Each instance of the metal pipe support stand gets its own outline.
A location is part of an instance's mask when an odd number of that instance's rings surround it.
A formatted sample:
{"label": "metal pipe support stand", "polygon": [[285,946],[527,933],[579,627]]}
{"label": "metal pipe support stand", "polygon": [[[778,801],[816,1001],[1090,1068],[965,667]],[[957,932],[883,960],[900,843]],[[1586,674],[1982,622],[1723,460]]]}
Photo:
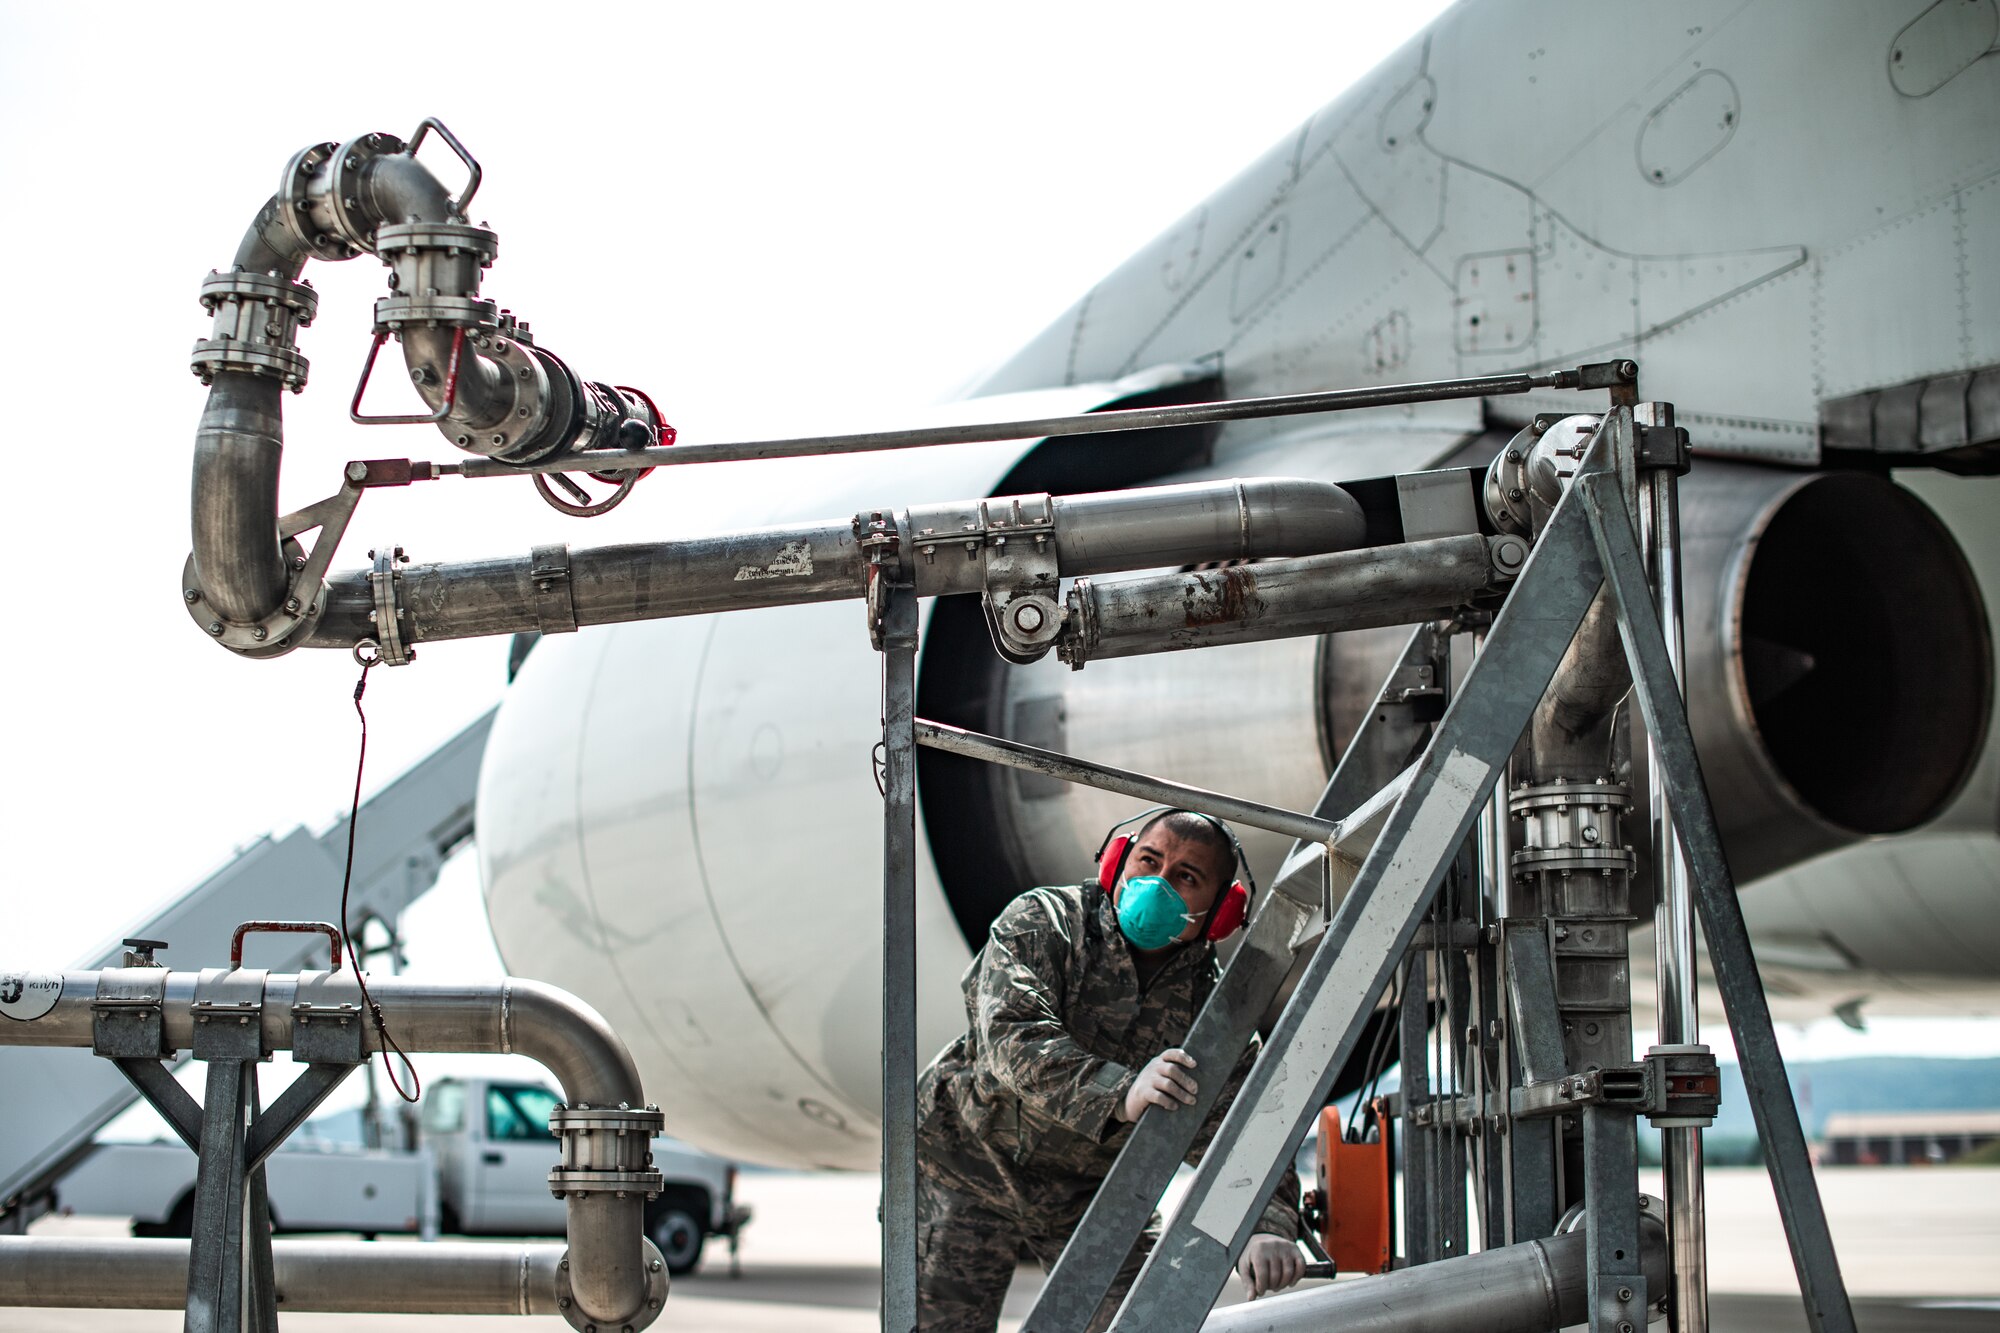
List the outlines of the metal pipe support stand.
{"label": "metal pipe support stand", "polygon": [[[1738,1041],[1815,1331],[1854,1327],[1706,796],[1633,525],[1638,463],[1674,441],[1653,433],[1663,409],[1635,415],[1627,395],[1552,472],[1561,482],[1537,520],[1534,549],[1457,691],[1418,727],[1394,734],[1394,672],[1314,815],[1329,819],[1371,803],[1361,773],[1377,784],[1372,830],[1343,871],[1336,837],[1324,907],[1312,895],[1267,894],[1240,952],[1190,1033],[1190,1044],[1242,1039],[1300,952],[1307,962],[1257,1061],[1112,1327],[1185,1331],[1198,1327],[1298,1142],[1399,970],[1403,986],[1405,1214],[1405,1269],[1340,1291],[1443,1290],[1459,1265],[1547,1241],[1565,1213],[1581,1234],[1579,1318],[1597,1333],[1633,1333],[1672,1303],[1643,1238],[1664,1210],[1636,1191],[1637,1121],[1684,1127],[1714,1114],[1714,1059],[1700,1047],[1663,1045],[1631,1061],[1629,991],[1622,982],[1632,854],[1621,834],[1630,792],[1608,775],[1537,783],[1512,793],[1515,820],[1500,820],[1494,792],[1553,680],[1572,702],[1577,692],[1557,675],[1602,588],[1616,614],[1617,644],[1594,631],[1581,669],[1600,684],[1621,646],[1655,759],[1655,777],[1679,819],[1670,825],[1708,928],[1715,971]],[[1144,1117],[1062,1256],[1025,1328],[1053,1331],[1084,1326],[1186,1145]],[[938,732],[923,741],[1113,790],[1159,780]],[[1425,658],[1440,686],[1450,677],[1446,645],[1418,632],[1397,673]],[[1462,1206],[1468,1174],[1485,1254],[1462,1260],[1473,1222]],[[1440,1316],[1422,1327],[1488,1326],[1490,1310]],[[1672,564],[1672,546],[1662,543],[1655,568]]]}
{"label": "metal pipe support stand", "polygon": [[[185,1269],[185,1329],[190,1333],[275,1333],[278,1296],[263,1166],[271,1153],[380,1044],[359,986],[351,972],[279,974],[243,967],[174,973],[154,963],[148,947],[127,957],[128,967],[65,974],[55,1005],[35,1020],[0,1025],[0,1040],[19,1045],[85,1047],[115,1064],[198,1156],[191,1241],[174,1252]],[[535,1058],[556,1074],[570,1100],[551,1117],[559,1157],[549,1176],[550,1189],[567,1204],[569,1246],[549,1268],[550,1301],[579,1332],[644,1329],[658,1317],[668,1293],[664,1262],[643,1233],[643,1207],[662,1187],[649,1147],[664,1119],[656,1107],[644,1105],[632,1059],[599,1015],[567,993],[523,979],[460,988],[384,976],[368,992],[409,1051],[512,1052]],[[417,1303],[427,1310],[487,1310],[492,1283],[452,1271],[454,1251],[425,1246],[395,1266],[405,1289],[429,1292]],[[355,1271],[344,1248],[297,1252],[287,1281],[302,1289],[327,1293],[333,1274]],[[267,1107],[258,1096],[257,1066],[277,1049],[289,1049],[306,1069]],[[206,1065],[206,1099],[198,1104],[170,1074],[167,1060],[183,1048]],[[19,1261],[71,1273],[41,1238],[22,1238]],[[96,1305],[101,1294],[80,1287],[38,1293],[43,1304]],[[313,929],[339,939],[330,924],[258,922],[246,929]],[[316,1297],[329,1310],[383,1308],[336,1294]],[[149,1273],[168,1259],[156,1248],[142,1251]],[[517,1287],[541,1262],[519,1259]]]}

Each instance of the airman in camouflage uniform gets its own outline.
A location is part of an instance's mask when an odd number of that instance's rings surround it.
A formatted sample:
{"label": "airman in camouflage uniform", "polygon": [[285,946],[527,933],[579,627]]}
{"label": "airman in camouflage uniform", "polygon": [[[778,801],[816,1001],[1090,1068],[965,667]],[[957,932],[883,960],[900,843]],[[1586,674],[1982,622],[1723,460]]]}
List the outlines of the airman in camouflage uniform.
{"label": "airman in camouflage uniform", "polygon": [[[1112,896],[1094,883],[1076,887],[1037,888],[1006,907],[963,980],[970,1030],[937,1057],[919,1083],[919,1328],[943,1331],[992,1330],[1020,1254],[1051,1268],[1130,1133],[1126,1101],[1142,1072],[1183,1041],[1219,975],[1213,945],[1201,937],[1160,950],[1138,951],[1122,933]],[[1299,1235],[1296,1180],[1287,1172],[1256,1230],[1290,1243]],[[1093,1328],[1107,1325],[1158,1235],[1157,1214],[1124,1266]],[[1231,1075],[1187,1160],[1197,1162],[1256,1057],[1255,1038]]]}

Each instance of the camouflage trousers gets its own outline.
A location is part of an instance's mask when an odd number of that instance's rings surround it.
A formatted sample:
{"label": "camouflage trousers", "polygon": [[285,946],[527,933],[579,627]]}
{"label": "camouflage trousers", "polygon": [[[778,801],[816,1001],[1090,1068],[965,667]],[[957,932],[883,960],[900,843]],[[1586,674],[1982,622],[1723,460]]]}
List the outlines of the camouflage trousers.
{"label": "camouflage trousers", "polygon": [[[992,1333],[1018,1260],[1024,1253],[1047,1271],[1052,1268],[1080,1217],[1024,1219],[946,1187],[927,1171],[919,1177],[917,1218],[919,1330],[923,1333]],[[1108,1296],[1090,1325],[1092,1333],[1106,1329],[1160,1233],[1160,1218],[1155,1214],[1120,1270]]]}

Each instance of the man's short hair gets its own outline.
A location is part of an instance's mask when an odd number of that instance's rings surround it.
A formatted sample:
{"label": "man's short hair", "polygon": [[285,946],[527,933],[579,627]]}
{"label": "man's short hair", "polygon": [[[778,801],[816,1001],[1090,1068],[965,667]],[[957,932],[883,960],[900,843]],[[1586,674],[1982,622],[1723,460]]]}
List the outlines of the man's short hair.
{"label": "man's short hair", "polygon": [[1157,826],[1181,838],[1209,848],[1219,853],[1224,863],[1220,884],[1226,888],[1236,871],[1236,847],[1231,838],[1216,821],[1209,817],[1192,811],[1175,810],[1164,812],[1147,821],[1134,837],[1134,846]]}

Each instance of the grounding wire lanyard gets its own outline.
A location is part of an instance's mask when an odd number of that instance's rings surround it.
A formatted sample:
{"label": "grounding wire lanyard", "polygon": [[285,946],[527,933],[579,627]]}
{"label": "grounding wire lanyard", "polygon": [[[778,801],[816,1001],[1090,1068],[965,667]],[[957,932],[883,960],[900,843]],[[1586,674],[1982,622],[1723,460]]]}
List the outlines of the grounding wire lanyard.
{"label": "grounding wire lanyard", "polygon": [[[357,938],[348,925],[348,905],[354,864],[355,842],[367,744],[367,720],[362,704],[370,669],[379,659],[363,659],[361,674],[353,690],[353,705],[359,721],[360,733],[356,775],[347,833],[347,845],[339,912],[340,927],[363,1001],[378,1034],[385,1071],[393,1088],[405,1102],[416,1103],[421,1095],[421,1080],[408,1055],[390,1033],[380,1005],[374,1001],[368,989]],[[411,1087],[406,1091],[389,1057],[392,1049],[409,1075]]]}

